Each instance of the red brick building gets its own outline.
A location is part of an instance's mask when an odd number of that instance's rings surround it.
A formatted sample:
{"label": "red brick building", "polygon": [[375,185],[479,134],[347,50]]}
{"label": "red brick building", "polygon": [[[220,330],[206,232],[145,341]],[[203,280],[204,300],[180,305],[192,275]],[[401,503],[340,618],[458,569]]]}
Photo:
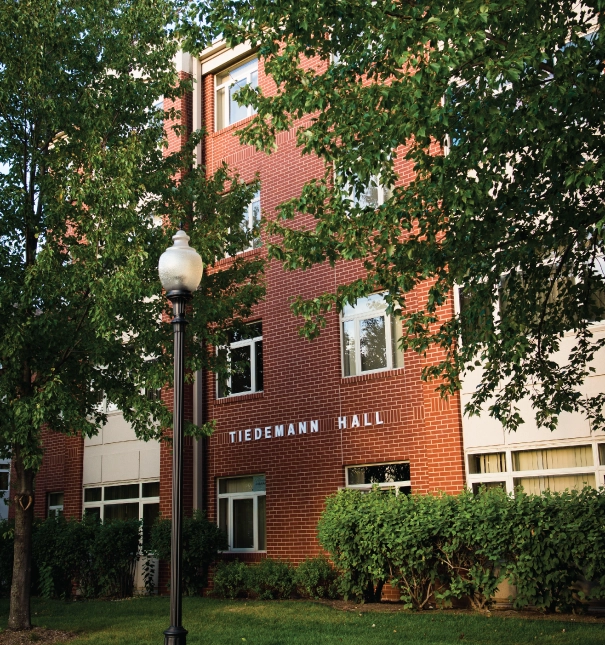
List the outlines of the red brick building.
{"label": "red brick building", "polygon": [[[210,373],[197,373],[195,384],[186,391],[186,415],[197,422],[216,419],[216,433],[206,441],[185,443],[185,509],[202,508],[227,531],[231,550],[252,561],[263,554],[296,562],[320,552],[315,530],[326,497],[344,486],[370,487],[373,482],[400,492],[460,491],[465,484],[463,438],[459,397],[444,400],[420,378],[424,359],[413,353],[402,354],[397,348],[400,323],[389,315],[379,293],[342,312],[329,314],[322,336],[311,342],[298,337],[298,323],[288,308],[292,295],[311,297],[361,276],[362,268],[358,263],[340,263],[334,268],[322,265],[305,272],[285,272],[276,261],[266,265],[266,299],[254,309],[247,335],[232,337],[231,355],[248,358],[248,368],[223,385]],[[177,62],[180,72],[194,76],[196,90],[176,105],[190,130],[205,126],[208,133],[198,150],[198,160],[211,173],[224,161],[248,183],[260,177],[261,191],[243,217],[249,225],[260,215],[271,219],[279,203],[298,194],[306,181],[323,173],[323,162],[311,156],[301,156],[295,144],[295,128],[277,137],[277,149],[270,156],[240,144],[234,133],[251,118],[248,108],[237,106],[229,97],[240,83],[257,83],[266,90],[272,86],[254,52],[244,47],[228,50],[219,42],[196,60],[182,54]],[[56,509],[57,494],[63,493],[65,515],[95,512],[104,518],[138,516],[150,521],[158,512],[170,514],[171,460],[169,446],[138,442],[118,411],[110,408],[109,423],[93,441],[45,436],[46,454],[38,480],[36,514],[43,515]],[[243,253],[251,255],[267,253],[262,239]],[[380,203],[385,193],[379,186],[366,197]],[[400,161],[399,178],[404,182],[412,170]],[[168,139],[171,150],[183,144],[171,131]],[[218,262],[217,271],[232,260],[227,257]],[[172,404],[170,391],[163,393],[167,406]]]}

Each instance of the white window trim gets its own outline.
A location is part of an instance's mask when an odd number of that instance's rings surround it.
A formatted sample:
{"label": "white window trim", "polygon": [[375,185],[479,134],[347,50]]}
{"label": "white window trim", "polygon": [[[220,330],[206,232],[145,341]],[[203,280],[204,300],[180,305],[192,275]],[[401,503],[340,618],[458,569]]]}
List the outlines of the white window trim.
{"label": "white window trim", "polygon": [[[228,357],[231,349],[236,349],[247,346],[250,346],[250,362],[251,380],[250,378],[251,387],[250,391],[234,393],[230,392],[224,396],[220,396],[220,389],[219,376],[216,380],[216,399],[222,399],[248,395],[253,393],[262,392],[263,390],[257,389],[256,376],[256,359],[255,344],[259,341],[263,341],[263,333],[261,335],[231,343],[229,346],[224,346],[218,349],[227,350]],[[231,389],[231,375],[229,375],[226,380],[227,388]],[[251,323],[260,322],[262,326],[262,321],[255,321]]]}
{"label": "white window trim", "polygon": [[[258,58],[255,56],[246,60],[238,62],[232,69],[215,72],[214,81],[214,104],[215,108],[214,121],[214,131],[217,132],[240,121],[229,122],[229,88],[234,84],[246,78],[249,85],[252,72],[256,71],[258,75],[258,63],[255,70],[250,67],[246,73],[240,73],[233,76],[230,74],[247,65],[254,60],[258,62]],[[218,123],[218,91],[225,89],[223,112],[224,125],[219,130]],[[229,71],[228,79],[220,85],[216,84],[218,75]],[[247,113],[246,118],[255,114],[251,105],[247,106]]]}
{"label": "white window trim", "polygon": [[[124,481],[93,484],[84,486],[82,495],[83,505],[83,515],[87,508],[100,508],[100,519],[104,522],[104,510],[105,506],[133,503],[138,501],[139,505],[139,519],[143,520],[143,505],[151,503],[159,504],[160,500],[160,496],[150,497],[142,497],[142,485],[148,483],[155,483],[159,481],[157,478],[146,480]],[[86,489],[98,488],[102,489],[120,485],[132,485],[139,484],[139,493],[138,497],[127,498],[118,500],[104,501],[104,492],[102,492],[102,500],[94,502],[84,502]]]}
{"label": "white window trim", "polygon": [[[385,300],[385,305],[384,310],[369,311],[346,315],[341,312],[340,319],[341,353],[341,373],[343,378],[351,378],[362,375],[384,372],[403,368],[403,364],[399,367],[395,367],[393,360],[394,356],[391,321],[393,314],[387,314],[386,310],[388,306]],[[359,324],[361,320],[378,317],[380,315],[384,316],[385,322],[386,367],[373,370],[361,371],[360,334]],[[355,374],[345,375],[345,349],[344,322],[353,321],[354,325],[355,353]],[[372,295],[383,295],[380,293]],[[398,348],[394,351],[401,351]]]}
{"label": "white window trim", "polygon": [[[220,499],[228,499],[228,506],[227,513],[228,517],[227,522],[228,529],[227,534],[227,539],[229,546],[227,552],[232,553],[265,553],[266,549],[262,550],[258,548],[259,543],[258,524],[258,497],[266,497],[266,491],[250,491],[238,493],[220,493],[219,490],[220,481],[228,479],[236,479],[239,477],[227,477],[217,479],[216,483],[217,499],[217,521],[220,513]],[[234,500],[253,499],[253,540],[254,546],[251,548],[236,548],[232,547],[233,541],[233,530],[234,526],[233,517],[233,499]],[[250,477],[261,476],[265,475],[257,474]]]}
{"label": "white window trim", "polygon": [[[596,488],[605,485],[605,464],[600,465],[598,448],[599,444],[605,444],[605,437],[583,440],[575,439],[570,442],[543,442],[530,444],[484,448],[476,447],[465,452],[465,467],[467,487],[472,490],[473,484],[478,484],[496,482],[504,482],[506,493],[514,493],[514,479],[574,475],[591,475],[595,477]],[[552,469],[526,470],[519,471],[513,470],[512,453],[536,450],[544,450],[556,448],[570,448],[592,445],[593,465]],[[506,471],[498,473],[470,474],[469,469],[469,459],[472,455],[505,453]]]}
{"label": "white window trim", "polygon": [[369,491],[376,487],[383,489],[394,489],[396,495],[399,495],[399,487],[412,487],[411,479],[399,481],[378,483],[362,484],[348,484],[348,470],[351,468],[358,468],[393,465],[406,464],[411,463],[407,460],[402,460],[404,461],[358,464],[352,464],[345,466],[345,487],[348,489]]}

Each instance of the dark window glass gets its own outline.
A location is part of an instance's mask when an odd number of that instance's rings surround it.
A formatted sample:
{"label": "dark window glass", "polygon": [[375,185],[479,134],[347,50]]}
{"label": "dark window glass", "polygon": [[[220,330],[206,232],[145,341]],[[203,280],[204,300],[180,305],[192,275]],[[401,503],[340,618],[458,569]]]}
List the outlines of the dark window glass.
{"label": "dark window glass", "polygon": [[230,352],[232,370],[231,381],[231,391],[233,394],[238,393],[251,392],[251,369],[250,365],[251,357],[251,346],[242,346],[244,347],[232,348]]}
{"label": "dark window glass", "polygon": [[399,464],[392,464],[371,466],[353,467],[347,469],[348,475],[348,485],[375,484],[380,484],[401,481],[410,481],[410,463],[401,463]]}
{"label": "dark window glass", "polygon": [[257,499],[258,521],[258,550],[266,550],[266,496],[259,496]]}
{"label": "dark window glass", "polygon": [[49,506],[54,507],[63,506],[64,496],[63,492],[58,492],[56,493],[50,493],[48,497],[49,502]]}
{"label": "dark window glass", "polygon": [[159,497],[160,493],[160,481],[156,482],[148,482],[142,484],[142,497],[146,498],[151,497]]}
{"label": "dark window glass", "polygon": [[600,444],[598,445],[599,455],[599,461],[600,465],[605,465],[605,444]]}
{"label": "dark window glass", "polygon": [[253,518],[253,499],[233,499],[233,548],[254,548]]}
{"label": "dark window glass", "polygon": [[486,482],[484,483],[473,483],[472,486],[473,494],[477,495],[482,489],[489,490],[495,488],[499,488],[506,489],[505,482]]}
{"label": "dark window glass", "polygon": [[105,501],[110,501],[124,499],[135,498],[139,498],[139,484],[127,484],[125,485],[121,485],[105,487],[104,492],[104,497]]}
{"label": "dark window glass", "polygon": [[255,342],[255,346],[256,374],[256,391],[261,391],[264,389],[263,386],[263,345],[262,340]]}
{"label": "dark window glass", "polygon": [[98,502],[102,500],[102,490],[101,486],[96,488],[88,488],[84,490],[84,502]]}
{"label": "dark window glass", "polygon": [[100,507],[89,507],[84,509],[84,515],[87,517],[95,517],[100,519],[101,511]]}
{"label": "dark window glass", "polygon": [[109,504],[104,506],[104,521],[123,520],[139,519],[139,505],[137,501],[133,503],[119,504]]}
{"label": "dark window glass", "polygon": [[385,320],[384,316],[364,319],[359,321],[360,337],[361,371],[369,371],[387,368],[385,327]]}
{"label": "dark window glass", "polygon": [[152,528],[159,516],[159,504],[157,503],[143,504],[143,546],[145,547],[149,544]]}
{"label": "dark window glass", "polygon": [[145,395],[148,400],[153,401],[160,401],[161,399],[161,388],[146,388],[145,391]]}
{"label": "dark window glass", "polygon": [[7,471],[0,471],[0,490],[4,491],[8,490],[9,486],[9,472]]}

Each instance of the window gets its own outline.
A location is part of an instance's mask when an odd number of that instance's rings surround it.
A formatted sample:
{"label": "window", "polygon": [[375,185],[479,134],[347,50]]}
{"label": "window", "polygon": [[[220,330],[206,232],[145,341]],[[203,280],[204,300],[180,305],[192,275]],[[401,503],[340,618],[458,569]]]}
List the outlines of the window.
{"label": "window", "polygon": [[56,517],[63,516],[64,504],[64,492],[56,492],[54,493],[48,493],[48,500],[47,517]]}
{"label": "window", "polygon": [[377,485],[381,489],[390,490],[394,490],[396,494],[402,493],[407,494],[411,494],[410,467],[409,462],[402,462],[398,463],[373,465],[353,466],[346,467],[346,475],[347,487],[364,490],[370,490]]}
{"label": "window", "polygon": [[217,394],[219,398],[262,391],[263,387],[263,353],[262,322],[256,322],[246,326],[243,333],[234,331],[230,332],[230,343],[229,348],[222,348],[218,352],[226,352],[230,371],[230,375],[224,380],[218,379]]}
{"label": "window", "polygon": [[139,483],[141,482],[91,487],[84,488],[84,514],[98,517],[102,521],[137,519],[143,519],[143,540],[145,544],[148,539],[151,527],[159,515],[159,481]]}
{"label": "window", "polygon": [[605,460],[605,445],[594,442],[581,445],[563,445],[524,450],[504,449],[500,452],[467,455],[468,465],[467,485],[477,492],[482,487],[490,488],[496,486],[501,486],[511,493],[520,485],[527,494],[539,494],[547,489],[553,492],[561,492],[567,489],[580,489],[587,485],[594,487],[603,481]]}
{"label": "window", "polygon": [[486,474],[506,472],[506,466],[505,453],[493,453],[469,455],[469,474]]}
{"label": "window", "polygon": [[261,214],[260,201],[260,191],[258,191],[244,212],[241,225],[242,229],[248,234],[252,236],[248,247],[243,250],[255,249],[261,247],[261,241],[259,231]]}
{"label": "window", "polygon": [[258,87],[258,62],[255,58],[227,71],[218,73],[215,77],[215,127],[217,131],[227,126],[254,114],[252,106],[242,106],[235,100],[234,95],[245,86],[249,85],[253,88]]}
{"label": "window", "polygon": [[230,551],[266,551],[266,482],[265,475],[256,475],[243,477],[218,479],[218,524],[227,536]]}
{"label": "window", "polygon": [[162,392],[161,388],[145,388],[144,394],[147,399],[151,401],[161,401],[161,392]]}
{"label": "window", "polygon": [[398,317],[386,314],[387,304],[382,294],[373,294],[368,297],[358,299],[354,306],[346,304],[341,315],[342,329],[342,343],[343,375],[347,377],[367,372],[374,372],[403,367],[403,354],[399,347],[399,342],[402,335],[401,324]]}

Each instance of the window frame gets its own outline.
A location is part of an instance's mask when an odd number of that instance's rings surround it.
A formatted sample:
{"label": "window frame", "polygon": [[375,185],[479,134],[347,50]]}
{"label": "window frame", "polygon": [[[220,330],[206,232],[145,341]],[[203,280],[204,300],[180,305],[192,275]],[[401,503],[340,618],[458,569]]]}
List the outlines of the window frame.
{"label": "window frame", "polygon": [[[261,207],[261,191],[259,189],[254,196],[244,211],[242,219],[243,229],[251,235],[256,227],[258,230],[258,236],[252,238],[249,245],[245,248],[238,252],[238,254],[251,250],[260,248],[262,244],[260,233]],[[255,221],[255,206],[257,206],[258,217]]]}
{"label": "window frame", "polygon": [[[358,298],[353,308],[357,307],[360,301],[376,295],[383,296],[384,308],[380,310],[346,314],[342,310],[339,317],[341,343],[341,372],[342,378],[351,378],[357,376],[396,370],[404,368],[404,358],[402,350],[393,346],[392,328],[397,322],[397,318],[393,319],[394,314],[385,313],[389,306],[384,299],[384,292],[377,292],[363,298]],[[360,331],[359,323],[363,320],[378,317],[383,316],[385,323],[386,366],[372,370],[361,370]],[[351,321],[354,323],[355,361],[355,374],[346,374],[345,349],[346,351],[345,341],[344,324]],[[396,365],[395,355],[398,351],[401,356],[401,365]],[[401,330],[399,339],[404,334]]]}
{"label": "window frame", "polygon": [[[251,85],[251,75],[256,72],[258,86],[258,56],[253,56],[229,68],[215,72],[214,77],[214,131],[218,132],[251,116],[256,113],[251,105],[245,106],[247,113],[245,117],[232,122],[230,120],[230,105],[229,88],[233,85],[247,78],[245,85]],[[223,124],[219,129],[219,92],[224,90]],[[253,61],[257,61],[255,69],[250,67],[245,74],[237,71],[246,67]],[[219,85],[217,83],[220,75],[228,74],[227,79]]]}
{"label": "window frame", "polygon": [[[47,518],[53,517],[53,516],[57,518],[63,516],[64,512],[64,491],[53,491],[51,492],[47,492]],[[59,494],[63,496],[60,504],[51,504],[51,496],[55,495]]]}
{"label": "window frame", "polygon": [[381,490],[394,490],[396,495],[405,494],[400,492],[400,488],[407,487],[411,494],[412,488],[411,471],[409,480],[394,481],[392,482],[377,482],[365,484],[349,484],[349,469],[382,466],[400,465],[405,464],[411,466],[409,459],[400,461],[374,463],[352,464],[345,466],[345,488],[355,490],[370,491],[374,488],[378,488]]}
{"label": "window frame", "polygon": [[[82,493],[82,514],[85,515],[87,509],[99,508],[99,517],[101,521],[105,521],[105,506],[139,503],[138,519],[143,521],[144,506],[150,504],[157,504],[159,509],[160,496],[143,496],[143,485],[151,483],[160,483],[160,480],[155,478],[148,480],[123,481],[92,484],[83,486]],[[105,489],[117,486],[125,486],[138,484],[138,497],[132,497],[115,500],[105,500]],[[101,500],[88,502],[85,502],[86,490],[101,488]]]}
{"label": "window frame", "polygon": [[[257,473],[252,475],[243,475],[223,477],[216,478],[216,501],[217,523],[220,527],[220,500],[227,499],[227,533],[228,548],[226,552],[231,553],[267,553],[266,543],[264,549],[259,549],[259,524],[258,503],[259,497],[265,497],[265,542],[267,541],[266,528],[266,475],[263,473]],[[232,546],[233,542],[234,521],[233,520],[233,500],[253,499],[253,547],[249,548],[236,548]],[[265,490],[261,491],[249,491],[233,493],[220,493],[220,481],[245,478],[264,477],[265,481]]]}
{"label": "window frame", "polygon": [[[566,442],[538,442],[534,443],[505,445],[487,448],[475,447],[465,451],[465,464],[466,482],[469,489],[477,488],[482,484],[504,483],[505,491],[510,494],[514,493],[516,480],[527,478],[534,479],[562,476],[579,476],[584,475],[594,477],[597,489],[605,484],[605,462],[601,463],[601,455],[599,451],[599,445],[605,445],[605,441],[601,436],[593,439],[586,438],[583,442],[580,437]],[[585,446],[591,446],[593,461],[593,466],[569,466],[561,468],[544,468],[532,470],[515,470],[513,461],[515,453],[523,453],[564,448],[570,449],[579,448]],[[505,470],[501,472],[483,473],[470,473],[470,459],[480,455],[496,454],[497,453],[505,453]],[[605,458],[605,448],[600,451]]]}
{"label": "window frame", "polygon": [[263,337],[262,320],[256,320],[247,324],[252,325],[259,324],[261,332],[259,335],[233,342],[226,346],[218,347],[217,352],[226,350],[228,355],[227,359],[230,366],[230,350],[250,346],[250,383],[251,387],[249,391],[235,392],[231,391],[232,378],[231,373],[225,378],[225,385],[229,392],[228,394],[221,394],[221,376],[217,374],[215,390],[215,395],[217,400],[263,392],[264,390],[264,378],[263,381],[263,389],[258,389],[257,376],[257,353],[255,350],[257,342],[263,342]]}

